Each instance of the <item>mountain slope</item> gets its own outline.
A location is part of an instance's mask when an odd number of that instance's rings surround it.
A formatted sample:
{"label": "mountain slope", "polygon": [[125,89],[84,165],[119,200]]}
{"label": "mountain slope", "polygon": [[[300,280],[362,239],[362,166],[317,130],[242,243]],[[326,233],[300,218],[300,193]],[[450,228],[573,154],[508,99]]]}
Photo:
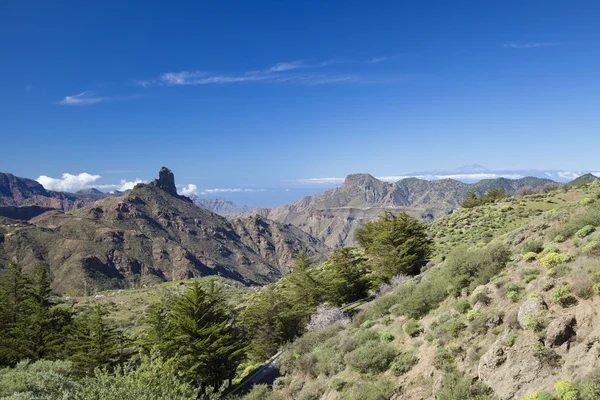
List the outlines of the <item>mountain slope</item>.
{"label": "mountain slope", "polygon": [[249,214],[252,210],[250,207],[244,206],[240,206],[230,201],[225,200],[220,198],[214,199],[203,199],[193,194],[190,198],[194,204],[198,206],[209,210],[220,215],[225,217],[238,216]]}
{"label": "mountain slope", "polygon": [[327,247],[297,228],[256,217],[244,218],[230,222],[224,218],[192,204],[189,198],[177,195],[172,173],[163,168],[158,179],[149,184],[140,184],[124,196],[103,199],[82,208],[63,213],[57,210],[47,212],[30,220],[29,224],[13,227],[4,236],[3,246],[6,256],[29,268],[40,263],[48,263],[54,276],[55,289],[62,292],[73,290],[80,292],[86,279],[90,288],[99,289],[165,281],[214,274],[218,274],[247,283],[261,283],[273,281],[285,273],[293,255],[304,247],[312,255],[319,256],[328,253]]}
{"label": "mountain slope", "polygon": [[341,187],[313,196],[305,197],[288,205],[274,208],[257,210],[258,214],[283,223],[291,223],[323,241],[331,247],[337,247],[354,244],[354,232],[356,228],[385,211],[399,212],[404,211],[413,217],[428,220],[441,216],[459,207],[469,191],[473,190],[480,196],[491,189],[503,189],[508,193],[513,193],[520,188],[529,187],[535,188],[555,182],[550,180],[529,177],[516,180],[501,178],[490,180],[482,180],[476,183],[470,184],[448,179],[430,181],[414,178],[403,179],[393,184],[381,181],[368,174],[354,174],[347,177]]}

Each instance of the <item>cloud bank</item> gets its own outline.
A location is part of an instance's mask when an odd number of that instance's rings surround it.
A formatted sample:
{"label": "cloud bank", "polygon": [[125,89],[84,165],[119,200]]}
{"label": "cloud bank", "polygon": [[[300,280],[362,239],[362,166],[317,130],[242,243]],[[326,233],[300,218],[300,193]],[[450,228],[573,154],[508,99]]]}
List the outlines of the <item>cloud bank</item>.
{"label": "cloud bank", "polygon": [[36,179],[42,186],[48,190],[64,191],[71,192],[80,190],[89,186],[90,182],[91,184],[102,177],[99,175],[92,175],[84,172],[76,175],[67,173],[63,173],[62,178],[53,178],[48,176],[42,175]]}

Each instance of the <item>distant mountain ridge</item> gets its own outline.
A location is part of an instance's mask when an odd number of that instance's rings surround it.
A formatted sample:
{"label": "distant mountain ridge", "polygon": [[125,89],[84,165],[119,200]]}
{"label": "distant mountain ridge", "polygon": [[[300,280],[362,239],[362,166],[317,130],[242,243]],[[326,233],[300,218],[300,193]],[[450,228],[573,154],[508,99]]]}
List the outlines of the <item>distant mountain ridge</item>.
{"label": "distant mountain ridge", "polygon": [[225,217],[240,216],[252,213],[252,208],[245,206],[240,206],[231,201],[228,201],[221,198],[213,199],[203,199],[193,194],[190,198],[194,204],[198,206],[206,209]]}
{"label": "distant mountain ridge", "polygon": [[270,209],[257,209],[255,213],[280,222],[293,224],[321,240],[331,247],[337,247],[354,244],[354,232],[356,228],[385,211],[399,212],[404,211],[413,217],[428,220],[441,216],[460,206],[471,189],[481,196],[491,189],[503,189],[508,193],[515,193],[518,189],[528,187],[535,188],[549,184],[556,184],[553,180],[529,177],[514,180],[503,178],[482,180],[471,184],[450,179],[426,180],[415,178],[406,178],[393,183],[384,182],[368,174],[355,174],[347,176],[342,186],[317,195],[305,197],[287,205]]}
{"label": "distant mountain ridge", "polygon": [[0,261],[14,260],[28,270],[42,263],[47,264],[54,278],[54,289],[63,293],[73,291],[81,293],[85,280],[89,288],[101,289],[125,287],[135,284],[147,284],[213,274],[219,274],[248,284],[272,282],[287,272],[293,255],[303,249],[320,260],[328,254],[329,248],[308,234],[293,226],[271,221],[259,216],[249,216],[228,221],[223,217],[194,205],[190,199],[176,193],[173,174],[163,167],[157,180],[148,184],[140,184],[122,197],[109,197],[70,211],[50,210],[31,219],[28,223],[8,224],[0,229]]}
{"label": "distant mountain ridge", "polygon": [[9,173],[0,173],[0,207],[12,207],[35,206],[50,208],[66,211],[80,208],[86,205],[103,198],[116,196],[121,194],[120,192],[115,194],[103,193],[96,189],[85,189],[75,193],[69,193],[46,190],[41,184],[34,180],[25,178],[18,177]]}

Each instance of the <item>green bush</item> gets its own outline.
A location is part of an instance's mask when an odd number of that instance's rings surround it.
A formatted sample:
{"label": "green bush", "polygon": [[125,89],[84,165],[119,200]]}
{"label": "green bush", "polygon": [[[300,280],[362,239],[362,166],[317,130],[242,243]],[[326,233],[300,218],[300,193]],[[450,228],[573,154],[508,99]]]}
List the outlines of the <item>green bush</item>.
{"label": "green bush", "polygon": [[597,283],[593,285],[593,291],[598,295],[600,295],[600,283]]}
{"label": "green bush", "polygon": [[569,290],[562,288],[554,288],[550,293],[550,297],[551,301],[565,307],[573,303],[575,299]]}
{"label": "green bush", "polygon": [[542,258],[541,257],[540,262],[544,267],[549,268],[553,268],[565,262],[565,258],[563,255],[556,253],[549,253]]}
{"label": "green bush", "polygon": [[462,314],[466,313],[471,307],[469,301],[465,300],[458,300],[453,304],[453,308],[458,312]]}
{"label": "green bush", "polygon": [[565,380],[561,380],[556,382],[554,386],[554,390],[556,395],[559,399],[571,399],[576,400],[576,397],[571,397],[574,395],[576,396],[576,392],[575,388],[569,381]]}
{"label": "green bush", "polygon": [[418,358],[415,356],[414,351],[409,351],[411,352],[406,352],[399,355],[394,362],[390,365],[390,370],[397,376],[401,375],[409,371],[412,367],[414,365],[418,362]]}
{"label": "green bush", "polygon": [[556,253],[560,253],[560,249],[556,246],[552,245],[543,249],[542,254]]}
{"label": "green bush", "polygon": [[405,325],[404,329],[407,334],[412,337],[415,337],[420,335],[424,330],[423,326],[415,320],[411,318],[412,319],[409,319]]}
{"label": "green bush", "polygon": [[558,234],[560,235],[555,236],[554,241],[558,243],[561,243],[566,241],[566,238],[562,235]]}
{"label": "green bush", "polygon": [[507,346],[511,347],[515,344],[517,336],[516,334],[512,333],[510,333],[505,339],[504,341]]}
{"label": "green bush", "polygon": [[525,325],[525,329],[530,330],[536,332],[540,332],[547,327],[547,321],[545,317],[545,311],[540,311],[536,313],[529,315],[526,320]]}
{"label": "green bush", "polygon": [[72,393],[78,391],[80,386],[72,375],[72,363],[68,361],[51,361],[41,360],[31,363],[27,360],[19,363],[13,368],[6,368],[0,369],[0,398],[29,399],[35,399],[52,400],[62,398],[62,393]]}
{"label": "green bush", "polygon": [[469,310],[466,315],[466,319],[469,321],[473,321],[474,320],[478,317],[482,315],[482,314],[480,311],[476,310]]}
{"label": "green bush", "polygon": [[388,400],[393,396],[394,392],[395,383],[391,380],[385,377],[379,377],[381,378],[371,381],[361,382],[361,384],[353,387],[349,392],[345,398],[352,400]]}
{"label": "green bush", "polygon": [[371,328],[374,324],[375,323],[371,320],[367,320],[361,324],[361,327],[366,329]]}
{"label": "green bush", "polygon": [[493,393],[491,389],[481,382],[470,379],[461,375],[457,371],[453,371],[446,374],[442,380],[441,386],[439,390],[436,394],[436,399],[451,400],[486,399],[490,399]]}
{"label": "green bush", "polygon": [[586,245],[582,248],[582,253],[592,256],[596,256],[600,255],[600,242],[596,241],[593,241]]}
{"label": "green bush", "polygon": [[524,260],[529,262],[534,260],[537,258],[538,254],[534,252],[528,252],[524,254],[523,257]]}
{"label": "green bush", "polygon": [[395,338],[393,334],[389,332],[383,332],[380,336],[380,340],[386,342],[390,342],[394,340]]}
{"label": "green bush", "polygon": [[371,341],[366,343],[362,346],[347,354],[345,357],[346,364],[362,373],[380,373],[386,371],[389,367],[391,363],[396,357],[396,350],[391,344],[385,343],[379,343]]}
{"label": "green bush", "polygon": [[581,238],[585,237],[594,232],[595,231],[595,227],[591,225],[586,225],[575,233],[575,235]]}
{"label": "green bush", "polygon": [[533,240],[526,242],[523,246],[523,253],[527,253],[532,252],[537,254],[544,250],[544,245],[542,240]]}
{"label": "green bush", "polygon": [[578,204],[581,205],[588,205],[594,203],[594,200],[595,199],[587,197],[589,198],[584,198],[579,201]]}
{"label": "green bush", "polygon": [[448,325],[447,330],[448,334],[452,337],[458,337],[458,336],[466,327],[466,326],[463,322],[459,321],[454,321]]}

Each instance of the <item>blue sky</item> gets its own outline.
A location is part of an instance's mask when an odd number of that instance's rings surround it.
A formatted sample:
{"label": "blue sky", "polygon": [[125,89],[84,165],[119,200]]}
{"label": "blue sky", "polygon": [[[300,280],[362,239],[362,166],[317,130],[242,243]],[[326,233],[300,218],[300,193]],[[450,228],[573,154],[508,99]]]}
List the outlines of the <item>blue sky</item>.
{"label": "blue sky", "polygon": [[177,182],[207,197],[219,195],[252,205],[274,205],[293,200],[300,195],[320,191],[320,185],[300,180],[343,176],[363,171],[378,176],[399,176],[414,171],[448,169],[477,162],[492,170],[535,169],[599,170],[600,86],[600,3],[596,1],[348,1],[304,0],[162,2],[5,0],[0,3],[0,131],[3,137],[0,170],[35,179],[45,175],[47,186],[70,189],[83,185],[117,188],[124,182],[151,181],[163,164],[175,171]]}

